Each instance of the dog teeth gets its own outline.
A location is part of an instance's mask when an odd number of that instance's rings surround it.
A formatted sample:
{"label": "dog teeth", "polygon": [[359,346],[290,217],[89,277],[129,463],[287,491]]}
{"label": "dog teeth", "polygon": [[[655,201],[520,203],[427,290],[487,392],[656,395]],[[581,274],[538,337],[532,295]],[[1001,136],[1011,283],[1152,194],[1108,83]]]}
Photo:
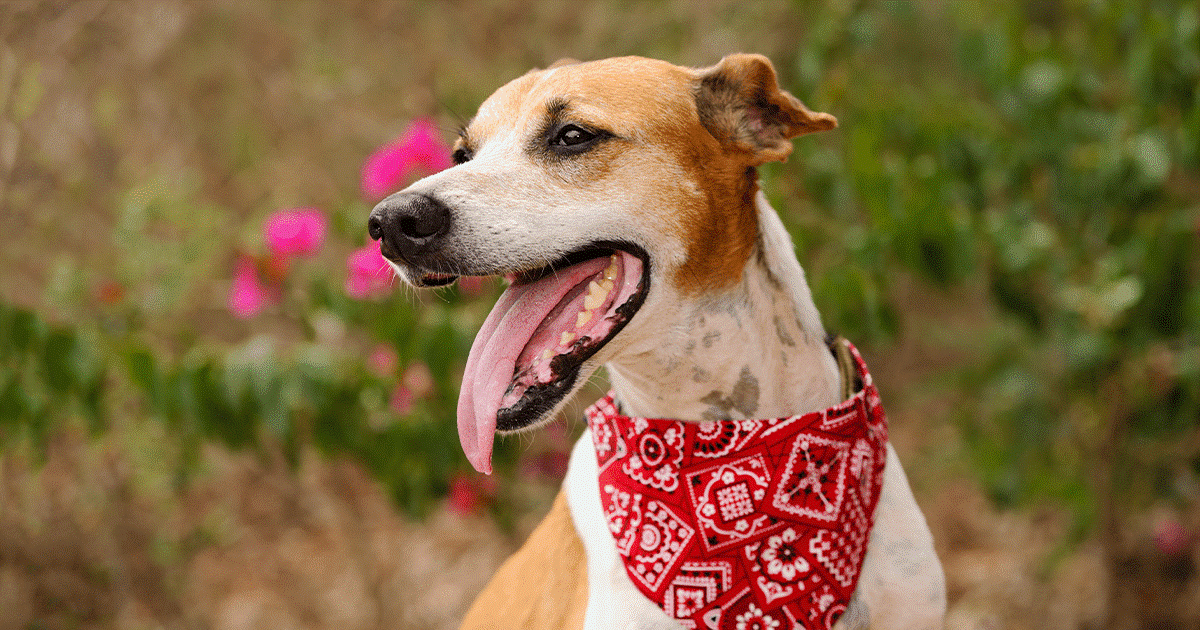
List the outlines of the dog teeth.
{"label": "dog teeth", "polygon": [[580,329],[584,327],[592,320],[595,315],[595,311],[602,306],[612,290],[613,285],[613,281],[607,278],[603,278],[598,282],[594,280],[589,282],[587,292],[583,304],[584,310],[577,314],[576,329]]}
{"label": "dog teeth", "polygon": [[591,311],[602,305],[608,294],[608,290],[604,289],[601,285],[594,281],[590,281],[588,288],[588,293],[584,301],[584,310]]}
{"label": "dog teeth", "polygon": [[610,258],[610,265],[603,270],[603,278],[611,283],[616,279],[617,271],[617,262],[618,258],[616,254],[613,254]]}
{"label": "dog teeth", "polygon": [[560,340],[560,346],[567,346],[574,341],[575,337],[575,333],[573,332],[564,331],[561,335]]}
{"label": "dog teeth", "polygon": [[540,356],[540,362],[546,362],[550,360],[554,356],[554,352],[550,349],[546,349]]}

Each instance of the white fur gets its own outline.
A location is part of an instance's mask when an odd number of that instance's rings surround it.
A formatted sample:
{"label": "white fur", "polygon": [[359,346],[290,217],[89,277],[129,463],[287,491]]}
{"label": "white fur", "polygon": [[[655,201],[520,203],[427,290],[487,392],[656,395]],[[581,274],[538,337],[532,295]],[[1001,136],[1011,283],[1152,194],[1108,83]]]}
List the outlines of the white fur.
{"label": "white fur", "polygon": [[[824,336],[824,329],[807,284],[805,274],[794,253],[794,247],[791,237],[777,214],[769,204],[764,194],[760,190],[756,197],[756,203],[764,252],[769,268],[782,283],[788,296],[792,298],[792,306],[805,331],[821,331],[821,341]],[[836,366],[832,366],[831,355],[829,368],[836,374]]]}
{"label": "white fur", "polygon": [[573,448],[564,488],[575,526],[587,553],[589,597],[585,615],[584,630],[622,628],[678,630],[679,625],[654,603],[643,596],[630,580],[619,556],[602,510],[597,482],[598,466],[590,432],[585,432]]}

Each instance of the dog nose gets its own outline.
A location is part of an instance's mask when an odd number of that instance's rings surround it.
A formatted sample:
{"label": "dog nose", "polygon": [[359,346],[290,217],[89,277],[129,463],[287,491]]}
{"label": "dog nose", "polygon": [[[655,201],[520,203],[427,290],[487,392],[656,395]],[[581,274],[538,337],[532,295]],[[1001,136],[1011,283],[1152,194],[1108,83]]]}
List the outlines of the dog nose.
{"label": "dog nose", "polygon": [[381,248],[385,256],[394,251],[405,257],[411,256],[449,230],[451,211],[437,199],[421,194],[397,194],[384,199],[374,208],[369,216],[367,225],[370,238],[381,242]]}

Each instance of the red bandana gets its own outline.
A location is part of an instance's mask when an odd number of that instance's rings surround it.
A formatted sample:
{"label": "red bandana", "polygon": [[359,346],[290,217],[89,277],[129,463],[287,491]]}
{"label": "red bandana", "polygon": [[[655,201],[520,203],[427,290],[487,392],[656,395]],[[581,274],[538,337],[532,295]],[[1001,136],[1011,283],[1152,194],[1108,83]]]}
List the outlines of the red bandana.
{"label": "red bandana", "polygon": [[586,411],[599,465],[599,485],[604,513],[629,576],[638,589],[686,628],[721,630],[829,629],[845,610],[857,583],[882,483],[887,427],[879,396],[858,350],[847,342],[862,387],[856,394],[830,409],[787,418],[690,423],[665,419],[632,418],[618,415],[611,392]]}

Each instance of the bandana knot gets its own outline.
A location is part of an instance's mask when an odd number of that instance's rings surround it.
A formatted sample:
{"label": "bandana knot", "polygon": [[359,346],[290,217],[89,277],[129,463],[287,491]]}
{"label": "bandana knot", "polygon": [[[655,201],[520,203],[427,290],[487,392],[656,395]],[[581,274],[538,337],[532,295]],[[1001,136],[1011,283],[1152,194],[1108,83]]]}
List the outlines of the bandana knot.
{"label": "bandana knot", "polygon": [[639,590],[685,627],[712,630],[829,629],[844,612],[858,581],[881,487],[886,456],[887,427],[878,392],[857,350],[845,340],[861,387],[846,400],[826,410],[786,418],[689,422],[621,416],[610,393],[586,411],[599,465],[599,488],[604,514],[627,572]]}

